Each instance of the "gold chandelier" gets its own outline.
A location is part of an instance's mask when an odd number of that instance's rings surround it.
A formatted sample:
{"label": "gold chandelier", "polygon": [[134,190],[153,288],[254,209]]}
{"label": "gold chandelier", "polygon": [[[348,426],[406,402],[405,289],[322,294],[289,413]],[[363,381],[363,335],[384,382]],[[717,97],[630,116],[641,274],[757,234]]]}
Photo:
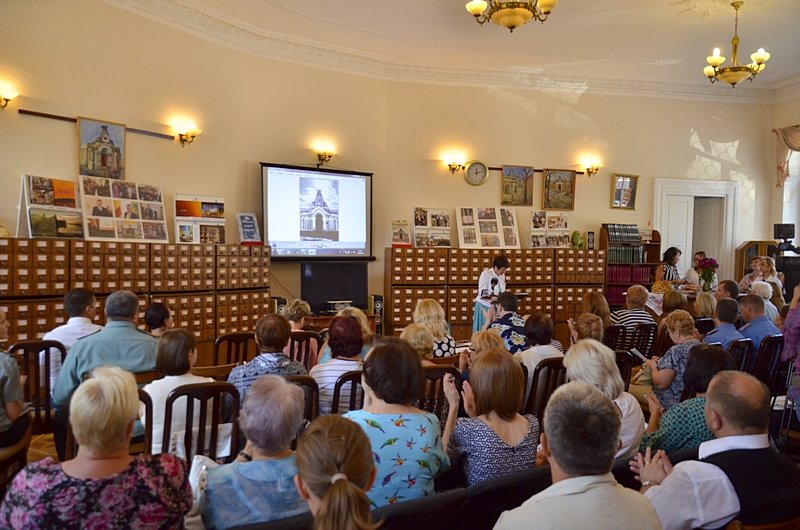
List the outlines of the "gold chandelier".
{"label": "gold chandelier", "polygon": [[750,56],[753,63],[744,66],[739,64],[738,57],[739,38],[738,33],[738,15],[739,9],[743,4],[743,0],[735,0],[730,4],[736,11],[735,31],[732,41],[732,58],[730,66],[722,67],[721,65],[725,62],[726,58],[720,55],[720,48],[714,48],[712,55],[707,57],[708,65],[702,70],[712,83],[721,80],[733,86],[746,79],[753,80],[756,75],[764,70],[766,61],[770,59],[770,54],[761,48]]}
{"label": "gold chandelier", "polygon": [[466,10],[475,17],[476,21],[481,25],[490,20],[499,25],[508,28],[512,33],[515,28],[535,19],[544,22],[552,10],[557,4],[559,0],[538,0],[516,1],[484,0],[470,0],[465,6]]}

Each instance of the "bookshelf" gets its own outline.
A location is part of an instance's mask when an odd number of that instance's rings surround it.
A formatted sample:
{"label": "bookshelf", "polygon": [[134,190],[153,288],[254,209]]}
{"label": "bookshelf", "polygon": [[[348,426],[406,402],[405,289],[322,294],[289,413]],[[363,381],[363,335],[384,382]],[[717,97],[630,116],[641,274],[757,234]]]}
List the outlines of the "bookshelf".
{"label": "bookshelf", "polygon": [[661,257],[661,236],[657,230],[653,230],[649,240],[642,240],[636,225],[604,224],[600,231],[599,248],[606,250],[608,263],[606,268],[605,287],[605,294],[610,306],[617,307],[624,305],[627,288],[635,284],[643,285],[648,288],[652,285],[654,267],[660,263]]}

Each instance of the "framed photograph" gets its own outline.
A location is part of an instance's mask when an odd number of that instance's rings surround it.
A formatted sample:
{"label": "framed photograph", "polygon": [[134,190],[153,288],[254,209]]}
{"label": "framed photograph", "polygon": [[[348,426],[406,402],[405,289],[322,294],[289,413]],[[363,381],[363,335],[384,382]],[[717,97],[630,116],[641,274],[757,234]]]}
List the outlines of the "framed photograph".
{"label": "framed photograph", "polygon": [[572,170],[561,170],[545,169],[543,181],[543,203],[542,208],[545,210],[574,210],[575,202],[575,194],[576,172]]}
{"label": "framed photograph", "polygon": [[506,206],[532,206],[533,202],[533,184],[534,168],[529,166],[503,166],[502,170],[501,189],[501,205]]}
{"label": "framed photograph", "polygon": [[100,121],[88,118],[78,117],[77,126],[79,141],[79,174],[121,180],[125,180],[125,134],[126,128],[124,124]]}
{"label": "framed photograph", "polygon": [[628,209],[635,210],[638,187],[638,176],[634,175],[614,174],[612,177],[611,208]]}

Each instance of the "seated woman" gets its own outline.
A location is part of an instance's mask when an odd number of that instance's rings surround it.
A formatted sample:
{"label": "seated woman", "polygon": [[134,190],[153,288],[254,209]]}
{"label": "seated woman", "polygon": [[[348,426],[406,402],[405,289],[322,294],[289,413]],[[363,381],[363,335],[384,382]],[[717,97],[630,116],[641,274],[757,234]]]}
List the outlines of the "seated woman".
{"label": "seated woman", "polygon": [[780,313],[786,305],[786,301],[781,290],[781,288],[778,283],[771,281],[767,282],[770,286],[772,290],[772,295],[770,300]]}
{"label": "seated woman", "polygon": [[759,296],[764,300],[765,312],[766,316],[773,322],[779,317],[779,310],[771,301],[773,290],[769,283],[759,280],[757,280],[751,283],[750,294],[754,294]]}
{"label": "seated woman", "polygon": [[444,387],[449,406],[449,411],[442,439],[443,445],[452,461],[461,457],[469,486],[491,479],[512,474],[533,467],[539,438],[539,423],[534,415],[521,416],[518,412],[522,408],[525,383],[523,372],[519,363],[502,350],[491,350],[478,357],[471,368],[470,381],[463,384],[464,407],[470,418],[458,418],[459,394],[452,376],[445,378]]}
{"label": "seated woman", "polygon": [[[2,392],[0,392],[0,447],[11,447],[23,439],[31,421],[29,414],[23,414],[23,388],[25,379],[20,376],[18,363],[15,358],[0,349],[0,381],[2,381]],[[6,311],[0,311],[0,343],[8,340],[8,332],[10,324],[6,317]]]}
{"label": "seated woman", "polygon": [[719,345],[695,345],[690,351],[683,379],[685,388],[691,397],[673,406],[665,413],[658,398],[652,393],[647,396],[650,415],[647,431],[641,441],[640,452],[649,447],[655,450],[662,449],[668,453],[686,448],[698,447],[702,442],[713,439],[714,435],[709,431],[704,418],[705,394],[710,380],[718,371],[738,369],[731,355]]}
{"label": "seated woman", "polygon": [[534,372],[539,363],[546,358],[557,357],[562,357],[563,353],[551,345],[554,333],[554,324],[551,318],[547,314],[538,313],[529,317],[525,323],[525,335],[531,347],[523,351],[514,354],[514,359],[525,365],[528,371],[528,378],[524,395],[526,400],[530,391],[532,385]]}
{"label": "seated woman", "polygon": [[738,284],[740,293],[746,294],[750,292],[750,287],[753,281],[759,279],[761,273],[759,268],[760,256],[755,256],[751,258],[750,265],[750,273],[744,275]]}
{"label": "seated woman", "polygon": [[676,310],[686,310],[688,306],[688,300],[685,294],[673,289],[670,289],[664,293],[663,297],[661,318],[659,321],[659,329],[663,328],[665,324],[666,318],[670,313]]}
{"label": "seated woman", "polygon": [[683,281],[677,267],[678,262],[680,261],[681,251],[675,247],[669,247],[663,254],[661,263],[655,268],[655,282],[664,281],[670,282],[674,284],[678,284],[683,283]]}
{"label": "seated woman", "polygon": [[493,330],[485,330],[473,333],[468,350],[460,352],[459,361],[459,370],[462,375],[462,379],[465,379],[469,368],[474,360],[480,353],[494,349],[498,349],[505,350],[505,344],[499,333]]}
{"label": "seated woman", "polygon": [[[694,253],[692,266],[688,269],[686,271],[683,278],[686,284],[697,286],[701,286],[702,282],[700,277],[701,271],[699,266],[702,260],[708,257],[704,251],[698,251]],[[715,272],[712,277],[711,286],[712,289],[716,289],[718,282],[718,278]]]}
{"label": "seated woman", "polygon": [[714,316],[716,305],[716,298],[711,293],[705,292],[697,293],[696,298],[693,304],[694,314],[695,318],[713,318]]}
{"label": "seated woman", "polygon": [[[311,315],[311,309],[309,303],[300,299],[293,299],[287,305],[283,313],[284,316],[289,320],[291,331],[305,331],[306,319]],[[309,342],[309,366],[313,366],[317,364],[317,343],[314,339]],[[290,352],[290,344],[287,344],[283,351],[284,355],[289,356]]]}
{"label": "seated woman", "polygon": [[[333,359],[326,363],[314,366],[309,373],[316,381],[319,388],[319,409],[320,415],[326,415],[330,413],[332,404],[335,385],[339,377],[349,371],[361,370],[361,360],[360,356],[363,346],[363,339],[362,330],[355,318],[349,317],[335,317],[329,326],[328,343]],[[342,390],[339,411],[344,412],[349,409],[350,385],[346,385]]]}
{"label": "seated woman", "polygon": [[204,525],[210,530],[270,521],[305,513],[308,508],[293,486],[294,477],[297,473],[294,454],[290,447],[298,433],[303,420],[304,394],[302,389],[279,376],[267,375],[256,380],[251,387],[240,413],[240,426],[247,439],[246,446],[233,463],[210,468],[207,473],[207,482],[201,508]]}
{"label": "seated woman", "polygon": [[621,424],[620,437],[622,445],[616,454],[616,458],[623,457],[630,457],[637,452],[645,429],[644,415],[637,399],[632,395],[624,390],[625,386],[616,363],[616,356],[613,350],[593,339],[579,341],[569,349],[564,359],[564,364],[566,368],[567,379],[571,381],[584,381],[597,387],[610,399],[616,404],[621,416]]}
{"label": "seated woman", "polygon": [[[153,403],[152,452],[156,454],[162,453],[162,444],[165,416],[165,407],[169,394],[176,388],[183,385],[190,384],[213,382],[213,378],[200,377],[192,374],[191,369],[196,365],[198,353],[196,346],[196,336],[192,333],[182,329],[172,329],[164,333],[159,340],[156,355],[156,370],[164,377],[146,385],[143,390],[149,394]],[[182,397],[173,403],[173,412],[170,432],[174,434],[185,430],[186,410],[186,397]],[[195,408],[194,426],[199,424],[199,408]],[[141,411],[142,424],[145,425],[144,405],[141,405]]]}
{"label": "seated woman", "polygon": [[410,324],[405,327],[401,333],[399,338],[406,341],[418,354],[423,366],[436,366],[429,360],[433,357],[434,347],[434,337],[427,327],[417,324]]}
{"label": "seated woman", "polygon": [[568,319],[567,323],[570,331],[570,341],[574,344],[581,340],[589,338],[598,341],[602,341],[604,328],[602,319],[597,315],[590,313],[583,313],[575,319]]}
{"label": "seated woman", "polygon": [[776,283],[781,291],[783,290],[783,285],[781,280],[780,280],[775,261],[772,257],[766,256],[759,257],[757,265],[759,274],[752,281],[756,281],[772,282]]}
{"label": "seated woman", "polygon": [[607,301],[601,292],[588,292],[583,299],[583,312],[593,314],[598,316],[601,318],[604,328],[611,324],[611,312]]}
{"label": "seated woman", "polygon": [[183,526],[183,516],[191,508],[192,498],[185,462],[172,454],[130,456],[128,450],[134,423],[139,411],[138,391],[133,374],[116,367],[104,366],[95,369],[92,375],[79,386],[71,398],[69,419],[75,438],[79,445],[78,454],[74,459],[59,463],[49,457],[29,465],[14,478],[0,509],[0,527],[9,529],[50,528],[179,528]]}
{"label": "seated woman", "polygon": [[413,314],[413,320],[415,324],[419,324],[425,326],[432,334],[434,338],[434,344],[433,357],[445,357],[455,355],[456,351],[456,343],[452,336],[448,335],[448,325],[446,321],[444,311],[440,304],[434,299],[426,298],[418,301]]}
{"label": "seated woman", "polygon": [[695,338],[696,331],[693,319],[689,313],[683,310],[675,310],[668,315],[664,322],[670,338],[674,343],[662,358],[653,357],[644,364],[650,368],[654,392],[665,410],[667,410],[678,403],[684,387],[683,378],[689,351],[694,346],[701,343]]}
{"label": "seated woman", "polygon": [[162,336],[167,331],[174,327],[174,322],[169,309],[165,304],[158,302],[152,302],[147,308],[145,312],[144,318],[148,331],[157,338]]}
{"label": "seated woman", "polygon": [[298,444],[296,460],[297,468],[295,483],[298,492],[308,503],[309,509],[318,522],[314,527],[328,530],[375,530],[378,526],[371,523],[370,502],[365,492],[371,488],[375,480],[376,472],[369,440],[362,429],[353,422],[339,416],[334,415],[316,418],[302,435]]}
{"label": "seated woman", "polygon": [[[373,344],[373,337],[367,316],[358,307],[348,307],[341,310],[337,313],[337,317],[353,317],[359,324],[362,336],[362,349],[358,356],[363,361]],[[330,345],[326,342],[322,347],[318,362],[320,364],[328,363],[332,358]]]}
{"label": "seated woman", "polygon": [[436,415],[418,409],[415,405],[424,393],[426,379],[419,357],[407,343],[399,339],[387,338],[372,348],[364,363],[362,381],[366,396],[364,409],[345,413],[345,417],[355,422],[363,429],[370,441],[375,459],[378,479],[368,493],[371,503],[378,507],[434,494],[433,479],[438,472],[449,467],[449,461],[442,448],[440,422]]}

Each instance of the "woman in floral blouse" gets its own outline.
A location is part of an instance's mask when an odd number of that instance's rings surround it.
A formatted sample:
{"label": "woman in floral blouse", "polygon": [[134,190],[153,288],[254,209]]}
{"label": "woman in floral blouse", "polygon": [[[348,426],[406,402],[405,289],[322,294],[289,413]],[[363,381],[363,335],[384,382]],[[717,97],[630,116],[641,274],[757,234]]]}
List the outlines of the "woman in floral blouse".
{"label": "woman in floral blouse", "polygon": [[17,529],[56,528],[60,529],[115,528],[166,529],[183,528],[183,515],[191,508],[192,498],[185,463],[173,455],[130,457],[128,447],[139,406],[136,382],[132,374],[116,367],[105,366],[95,369],[91,378],[83,382],[75,392],[70,403],[70,422],[79,447],[78,454],[74,459],[59,463],[49,458],[29,465],[15,477],[0,509],[0,528]]}
{"label": "woman in floral blouse", "polygon": [[671,312],[663,321],[674,345],[668,349],[665,355],[660,358],[655,356],[645,363],[651,370],[654,392],[665,411],[679,402],[684,386],[683,377],[690,349],[700,343],[695,337],[695,331],[694,320],[687,311],[679,309]]}

